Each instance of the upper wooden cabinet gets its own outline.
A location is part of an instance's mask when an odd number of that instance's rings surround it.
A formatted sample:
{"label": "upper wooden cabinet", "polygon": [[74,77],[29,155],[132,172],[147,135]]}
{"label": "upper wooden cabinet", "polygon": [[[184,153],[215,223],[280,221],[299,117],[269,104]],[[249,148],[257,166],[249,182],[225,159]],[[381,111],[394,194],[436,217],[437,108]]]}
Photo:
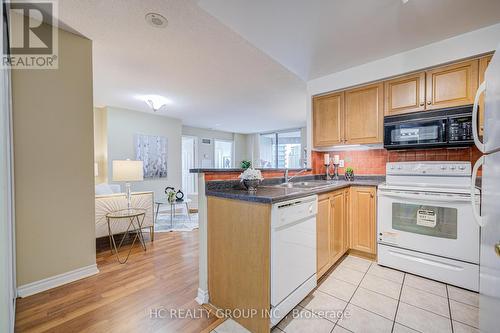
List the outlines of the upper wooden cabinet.
{"label": "upper wooden cabinet", "polygon": [[385,99],[384,108],[384,114],[387,116],[406,113],[421,111],[425,110],[425,72],[421,72],[385,81],[384,86]]}
{"label": "upper wooden cabinet", "polygon": [[313,136],[314,146],[318,147],[335,145],[343,142],[344,136],[344,93],[340,92],[324,96],[315,97],[313,100]]}
{"label": "upper wooden cabinet", "polygon": [[353,186],[350,190],[350,211],[349,222],[350,248],[355,250],[374,255],[376,254],[376,189],[373,187],[365,187]]}
{"label": "upper wooden cabinet", "polygon": [[383,83],[379,83],[345,91],[345,143],[350,144],[362,144],[381,143],[383,139]]}
{"label": "upper wooden cabinet", "polygon": [[476,58],[475,60],[467,61],[455,64],[437,68],[426,71],[426,110],[451,107],[464,105],[473,104],[478,84],[478,70],[479,62]]}
{"label": "upper wooden cabinet", "polygon": [[[492,56],[478,58],[411,74],[399,77],[374,84],[363,86],[313,98],[313,146],[318,147],[326,147],[341,144],[370,144],[383,142],[383,115],[387,116],[473,104],[478,85],[484,80],[484,73]],[[484,122],[483,118],[484,100],[481,99],[479,116],[480,126]],[[482,125],[479,132],[482,133]]]}
{"label": "upper wooden cabinet", "polygon": [[[492,55],[488,55],[479,59],[479,79],[478,83],[481,84],[484,82],[485,78],[485,73],[488,66],[493,56]],[[482,94],[480,98],[479,105],[479,112],[478,116],[479,120],[479,135],[483,136],[484,124],[484,94]]]}

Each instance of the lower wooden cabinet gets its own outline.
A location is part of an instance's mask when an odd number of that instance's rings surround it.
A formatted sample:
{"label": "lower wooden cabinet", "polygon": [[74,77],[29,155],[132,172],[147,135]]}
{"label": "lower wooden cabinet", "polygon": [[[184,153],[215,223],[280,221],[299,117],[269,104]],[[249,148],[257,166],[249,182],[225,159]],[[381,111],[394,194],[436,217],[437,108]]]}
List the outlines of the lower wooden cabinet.
{"label": "lower wooden cabinet", "polygon": [[346,193],[348,189],[339,190],[320,195],[318,201],[317,228],[317,278],[319,279],[347,250],[347,241],[346,237],[347,233]]}
{"label": "lower wooden cabinet", "polygon": [[349,249],[352,249],[373,256],[376,252],[375,240],[376,242],[375,205],[375,187],[360,187],[362,186],[342,189],[319,195],[318,202],[317,225],[317,279],[321,278]]}
{"label": "lower wooden cabinet", "polygon": [[376,189],[372,187],[353,186],[350,190],[350,201],[349,230],[349,248],[358,251],[368,254],[375,255],[376,253]]}

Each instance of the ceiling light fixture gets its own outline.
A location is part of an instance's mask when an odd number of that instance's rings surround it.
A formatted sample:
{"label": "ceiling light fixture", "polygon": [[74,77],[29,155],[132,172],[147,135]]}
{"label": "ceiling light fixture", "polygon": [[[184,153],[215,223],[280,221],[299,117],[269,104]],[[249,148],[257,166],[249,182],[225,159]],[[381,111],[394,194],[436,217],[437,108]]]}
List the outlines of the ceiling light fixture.
{"label": "ceiling light fixture", "polygon": [[170,100],[162,96],[158,95],[140,95],[142,96],[137,96],[137,99],[139,99],[147,103],[150,108],[155,112],[156,112],[165,107],[169,104],[171,104]]}
{"label": "ceiling light fixture", "polygon": [[145,15],[145,19],[148,24],[156,28],[164,28],[168,25],[168,21],[163,15],[156,13],[149,13]]}
{"label": "ceiling light fixture", "polygon": [[410,0],[401,0],[403,4],[407,4],[409,1]]}

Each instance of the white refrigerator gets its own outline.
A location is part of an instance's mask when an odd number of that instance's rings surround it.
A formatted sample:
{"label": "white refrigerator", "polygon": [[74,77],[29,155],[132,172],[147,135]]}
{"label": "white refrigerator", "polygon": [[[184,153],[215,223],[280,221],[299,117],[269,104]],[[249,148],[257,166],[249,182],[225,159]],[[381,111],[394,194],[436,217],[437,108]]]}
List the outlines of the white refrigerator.
{"label": "white refrigerator", "polygon": [[[477,126],[473,126],[473,131],[475,144],[483,154],[474,166],[471,187],[471,196],[475,219],[481,227],[480,270],[480,309],[479,316],[481,332],[499,332],[500,308],[500,45],[489,65],[485,74],[485,80],[478,89],[473,111],[473,123],[477,125],[477,117],[479,96],[484,93],[485,104],[484,111],[484,132],[482,142],[478,136]],[[478,169],[482,166],[481,204],[480,209],[475,203],[474,192]]]}

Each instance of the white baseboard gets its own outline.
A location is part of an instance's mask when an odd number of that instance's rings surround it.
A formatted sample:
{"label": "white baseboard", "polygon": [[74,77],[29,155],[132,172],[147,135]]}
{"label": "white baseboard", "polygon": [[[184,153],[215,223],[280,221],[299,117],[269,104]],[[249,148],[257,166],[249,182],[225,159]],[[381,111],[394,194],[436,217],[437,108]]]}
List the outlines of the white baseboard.
{"label": "white baseboard", "polygon": [[25,297],[44,291],[81,279],[98,273],[99,271],[96,264],[95,264],[80,268],[64,273],[47,278],[27,284],[17,287],[17,297]]}
{"label": "white baseboard", "polygon": [[207,304],[209,301],[209,295],[208,290],[203,290],[200,288],[198,288],[198,293],[196,299],[195,299],[198,304]]}

